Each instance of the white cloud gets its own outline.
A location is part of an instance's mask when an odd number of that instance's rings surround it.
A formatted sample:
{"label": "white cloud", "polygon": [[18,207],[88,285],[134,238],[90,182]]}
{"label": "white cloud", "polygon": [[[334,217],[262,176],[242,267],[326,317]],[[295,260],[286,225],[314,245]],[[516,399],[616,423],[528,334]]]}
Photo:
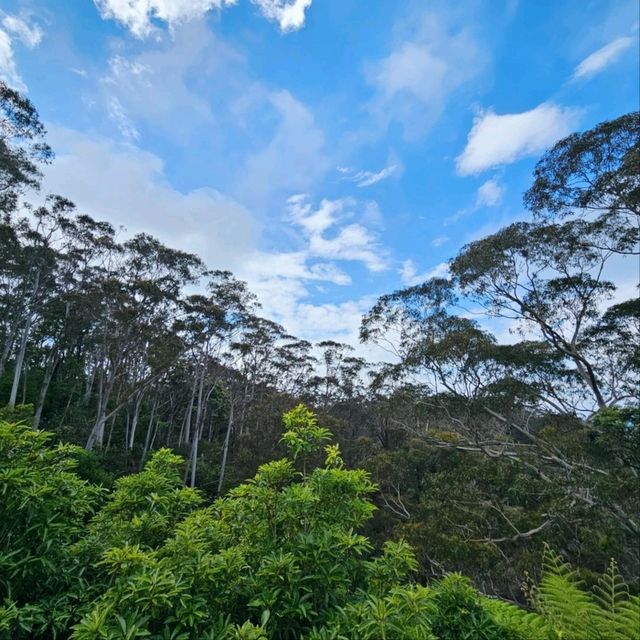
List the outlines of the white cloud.
{"label": "white cloud", "polygon": [[377,172],[367,171],[353,171],[345,167],[338,167],[337,170],[344,176],[343,180],[348,180],[353,182],[360,188],[371,186],[395,175],[399,175],[403,168],[401,164],[397,162],[393,162]]}
{"label": "white cloud", "polygon": [[[308,241],[308,256],[325,259],[362,262],[370,271],[377,272],[385,270],[387,265],[377,237],[374,233],[360,223],[342,224],[353,216],[352,208],[356,203],[349,199],[331,201],[325,199],[315,211],[304,195],[292,196],[288,201],[290,220],[300,227]],[[365,215],[370,215],[371,202],[365,205]],[[337,226],[339,230],[331,235],[326,234],[330,229]]]}
{"label": "white cloud", "polygon": [[336,223],[338,219],[338,215],[341,211],[343,207],[343,201],[332,201],[325,199],[322,200],[320,205],[315,212],[306,195],[299,194],[288,198],[288,211],[290,219],[296,224],[304,229],[307,234],[312,236],[321,234]]}
{"label": "white cloud", "polygon": [[485,56],[467,29],[451,29],[447,16],[425,13],[413,22],[413,26],[396,45],[388,56],[367,66],[366,73],[368,81],[375,89],[375,95],[369,107],[375,117],[384,128],[393,120],[402,123],[405,138],[414,138],[423,134],[440,116],[451,93],[478,74],[485,62]]}
{"label": "white cloud", "polygon": [[102,18],[116,20],[128,28],[135,37],[142,38],[147,36],[154,30],[153,21],[161,21],[167,23],[171,29],[179,24],[202,16],[212,9],[218,9],[235,4],[237,0],[94,0]]}
{"label": "white cloud", "polygon": [[286,193],[305,191],[329,168],[330,163],[325,151],[325,137],[323,131],[318,127],[310,110],[286,90],[267,92],[265,101],[261,91],[258,100],[263,110],[270,109],[275,113],[277,123],[269,140],[262,148],[258,148],[248,156],[240,173],[236,187],[237,192],[245,194],[246,199],[256,207],[263,207],[273,201],[275,196],[279,201]]}
{"label": "white cloud", "polygon": [[[362,224],[350,222],[355,212],[362,204],[350,199],[334,200],[323,199],[316,208],[304,194],[289,197],[286,221],[300,231],[302,248],[296,251],[257,252],[241,265],[239,273],[257,294],[265,314],[281,323],[294,335],[310,340],[332,339],[346,342],[358,348],[358,331],[361,317],[374,301],[370,299],[350,300],[337,304],[314,304],[309,301],[312,286],[319,288],[323,282],[345,287],[351,284],[351,277],[337,265],[341,262],[360,262],[372,273],[386,268],[386,260],[375,235]],[[371,202],[362,205],[361,219],[370,217]]]}
{"label": "white cloud", "polygon": [[22,92],[26,92],[27,88],[20,75],[15,61],[14,48],[14,41],[18,40],[24,45],[31,49],[39,44],[43,36],[42,30],[36,25],[30,25],[18,17],[0,12],[0,78],[10,86]]}
{"label": "white cloud", "polygon": [[57,153],[56,161],[46,169],[42,192],[60,193],[74,201],[79,211],[127,228],[130,234],[141,232],[151,233],[170,246],[199,254],[211,268],[236,269],[254,252],[259,235],[259,226],[249,211],[236,201],[213,189],[199,188],[183,193],[173,188],[166,179],[162,160],[157,156],[129,144],[124,145],[102,138],[93,137],[72,130],[49,125],[49,138]]}
{"label": "white cloud", "polygon": [[311,236],[309,248],[311,254],[319,257],[342,260],[362,262],[370,271],[378,272],[386,269],[386,262],[380,252],[377,237],[371,232],[360,224],[351,224],[341,229],[334,237],[326,238],[320,235]]}
{"label": "white cloud", "polygon": [[304,26],[305,20],[305,12],[312,5],[312,0],[252,0],[253,3],[257,5],[262,13],[267,19],[278,23],[282,32],[286,32],[298,30]]}
{"label": "white cloud", "polygon": [[19,91],[26,91],[26,87],[23,82],[18,72],[15,61],[11,38],[4,30],[0,29],[0,80],[2,80]]}
{"label": "white cloud", "polygon": [[573,75],[573,79],[589,77],[598,73],[614,62],[619,58],[622,53],[633,45],[634,39],[630,37],[619,37],[588,56],[577,66]]}
{"label": "white cloud", "polygon": [[41,41],[43,37],[43,33],[41,29],[38,25],[31,25],[16,16],[5,14],[2,19],[2,26],[8,33],[17,38],[26,46],[31,49],[35,48]]}
{"label": "white cloud", "polygon": [[228,88],[221,70],[225,65],[233,74],[241,72],[234,63],[237,59],[233,51],[217,38],[203,21],[192,21],[175,30],[172,38],[160,38],[135,56],[115,55],[108,60],[108,69],[99,80],[99,90],[107,113],[113,97],[117,98],[126,114],[134,121],[142,118],[157,131],[170,136],[177,140],[186,140],[190,131],[195,127],[214,124],[210,101],[200,91],[196,92],[190,81],[197,69],[197,77],[217,86],[219,92]]}
{"label": "white cloud", "polygon": [[434,267],[422,273],[418,273],[417,266],[413,260],[409,259],[403,262],[399,272],[403,283],[407,286],[416,286],[432,278],[448,278],[450,274],[448,263],[444,262],[438,264]]}
{"label": "white cloud", "polygon": [[579,114],[578,110],[560,106],[550,103],[543,103],[532,110],[520,113],[499,115],[489,109],[476,117],[464,150],[456,160],[457,170],[460,175],[475,174],[500,165],[511,163],[525,156],[541,152],[558,140],[571,132],[577,122]]}
{"label": "white cloud", "polygon": [[111,119],[117,126],[124,138],[131,141],[139,140],[140,134],[124,109],[119,99],[114,96],[110,96],[107,103],[107,111]]}
{"label": "white cloud", "polygon": [[[133,57],[121,52],[110,59],[108,68],[100,82],[101,105],[106,114],[131,139],[135,139],[134,130],[147,131],[167,137],[180,149],[190,148],[201,156],[218,183],[251,209],[268,215],[292,193],[310,190],[331,166],[325,145],[325,137],[311,110],[288,91],[276,89],[252,78],[243,55],[210,30],[205,20],[193,20],[176,29],[170,38],[163,36]],[[231,157],[233,161],[222,160]]]}
{"label": "white cloud", "polygon": [[432,246],[436,247],[436,248],[441,246],[448,242],[451,239],[447,236],[438,236],[431,241]]}
{"label": "white cloud", "polygon": [[[94,0],[102,18],[116,20],[128,28],[135,37],[144,38],[154,31],[154,22],[165,22],[171,30],[180,24],[203,16],[211,10],[219,10],[236,4],[238,0]],[[268,20],[276,22],[283,32],[296,31],[304,25],[306,9],[311,6],[312,0],[251,0]]]}
{"label": "white cloud", "polygon": [[498,205],[502,200],[505,190],[505,189],[496,178],[492,178],[483,183],[478,189],[476,199],[476,208],[487,206],[489,207]]}

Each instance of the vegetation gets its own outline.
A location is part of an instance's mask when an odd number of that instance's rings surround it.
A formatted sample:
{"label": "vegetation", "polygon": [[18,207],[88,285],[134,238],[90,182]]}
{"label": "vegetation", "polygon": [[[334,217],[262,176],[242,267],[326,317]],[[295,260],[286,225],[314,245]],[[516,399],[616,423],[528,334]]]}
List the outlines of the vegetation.
{"label": "vegetation", "polygon": [[315,415],[301,405],[284,415],[288,457],[262,465],[255,476],[207,506],[201,492],[184,486],[178,472],[184,461],[166,449],[156,451],[140,473],[121,477],[109,492],[78,477],[78,450],[69,446],[50,446],[49,435],[22,425],[0,424],[0,485],[4,499],[0,531],[0,558],[2,565],[0,635],[7,638],[71,637],[77,640],[152,638],[156,639],[251,638],[367,639],[390,638],[507,640],[567,638],[632,640],[640,622],[640,597],[631,596],[613,561],[591,594],[582,589],[575,572],[548,550],[542,582],[530,590],[529,599],[537,614],[479,594],[466,578],[454,573],[426,588],[412,581],[418,563],[405,541],[388,542],[377,552],[368,538],[358,532],[376,508],[368,497],[377,489],[364,470],[346,470],[337,444],[326,444],[324,464],[309,471],[300,454],[316,456],[331,433],[318,427]]}
{"label": "vegetation", "polygon": [[[28,100],[0,82],[0,628],[7,638],[262,638],[632,638],[640,576],[640,407],[637,388],[640,365],[640,304],[613,276],[637,264],[640,242],[640,113],[631,113],[560,141],[541,158],[523,200],[531,215],[465,247],[449,262],[449,275],[382,296],[361,321],[361,339],[394,353],[391,363],[365,362],[350,346],[331,341],[309,344],[262,316],[255,296],[230,272],[209,270],[197,256],[170,248],[145,233],[121,241],[112,226],[80,212],[62,195],[38,193],[42,164],[54,160],[36,110]],[[512,333],[510,341],[499,340],[497,328],[506,324]]]}

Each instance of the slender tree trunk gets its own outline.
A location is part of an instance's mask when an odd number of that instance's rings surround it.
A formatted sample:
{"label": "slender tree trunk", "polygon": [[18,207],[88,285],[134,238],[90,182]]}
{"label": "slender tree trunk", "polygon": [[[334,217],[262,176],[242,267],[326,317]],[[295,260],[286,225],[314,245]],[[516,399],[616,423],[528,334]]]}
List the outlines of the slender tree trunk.
{"label": "slender tree trunk", "polygon": [[141,458],[140,465],[139,469],[142,470],[148,452],[150,447],[151,439],[151,435],[154,423],[155,413],[157,408],[158,402],[157,395],[152,405],[151,411],[145,438],[145,441]]}
{"label": "slender tree trunk", "polygon": [[244,427],[246,410],[248,393],[248,389],[249,383],[247,379],[245,379],[243,390],[241,406],[239,425],[239,435],[242,436],[244,431]]}
{"label": "slender tree trunk", "polygon": [[25,405],[26,403],[27,394],[28,376],[28,366],[25,366],[24,369],[22,379],[23,377],[22,386],[22,397],[21,404]]}
{"label": "slender tree trunk", "polygon": [[189,432],[190,434],[192,412],[194,403],[197,383],[194,379],[194,384],[192,389],[192,393],[190,399],[181,429],[178,440],[178,445],[180,445],[184,442],[188,444],[190,440]]}
{"label": "slender tree trunk", "polygon": [[223,450],[220,475],[217,490],[217,495],[220,495],[223,487],[228,454],[231,432],[233,427],[234,413],[234,407],[233,396],[231,396],[229,415]]}
{"label": "slender tree trunk", "polygon": [[10,354],[14,344],[18,332],[19,324],[18,319],[15,319],[7,335],[3,349],[0,355],[0,378],[4,374],[5,368]]}
{"label": "slender tree trunk", "polygon": [[128,446],[129,450],[133,449],[139,416],[143,398],[145,393],[141,390],[137,395],[134,408],[134,412],[131,425],[129,436]]}
{"label": "slender tree trunk", "polygon": [[203,367],[198,386],[198,401],[195,426],[192,436],[192,444],[190,460],[191,464],[191,475],[190,486],[195,487],[195,480],[196,476],[199,442],[201,434],[201,428],[204,409],[203,394],[205,371]]}
{"label": "slender tree trunk", "polygon": [[47,359],[43,379],[40,388],[38,398],[36,404],[35,413],[32,425],[34,429],[38,429],[41,419],[42,413],[48,390],[59,361],[58,357],[59,349],[58,345],[55,345],[52,350]]}
{"label": "slender tree trunk", "polygon": [[104,441],[104,434],[107,408],[112,390],[114,385],[116,376],[115,371],[110,371],[105,385],[101,383],[101,388],[99,396],[98,409],[97,417],[87,442],[86,449],[90,451],[96,445],[102,448]]}
{"label": "slender tree trunk", "polygon": [[88,405],[90,400],[96,373],[97,369],[97,366],[93,366],[90,373],[87,378],[86,381],[85,389],[82,402],[84,406]]}
{"label": "slender tree trunk", "polygon": [[18,389],[28,341],[31,325],[33,318],[32,314],[28,314],[23,330],[19,350],[17,355],[12,387],[11,390],[8,406],[13,409],[15,407]]}

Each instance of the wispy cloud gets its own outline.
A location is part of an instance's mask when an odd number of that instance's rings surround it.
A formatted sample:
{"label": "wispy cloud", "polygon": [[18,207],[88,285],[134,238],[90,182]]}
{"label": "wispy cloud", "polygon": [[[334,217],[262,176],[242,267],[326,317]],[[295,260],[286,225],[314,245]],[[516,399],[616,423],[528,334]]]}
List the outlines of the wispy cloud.
{"label": "wispy cloud", "polygon": [[116,125],[125,139],[132,141],[138,140],[140,136],[138,131],[126,112],[119,99],[111,95],[107,102],[107,112],[110,118]]}
{"label": "wispy cloud", "polygon": [[9,14],[4,14],[2,21],[2,25],[5,31],[21,41],[24,45],[31,49],[39,45],[44,35],[42,30],[37,24],[28,24],[25,20]]}
{"label": "wispy cloud", "polygon": [[371,112],[381,125],[386,127],[391,121],[402,123],[405,138],[415,138],[420,136],[440,117],[450,95],[459,87],[477,75],[486,62],[486,56],[467,27],[453,28],[449,16],[425,11],[413,23],[412,29],[400,40],[386,57],[368,64],[366,68],[367,81],[375,88],[375,94],[369,106]]}
{"label": "wispy cloud", "polygon": [[220,10],[225,6],[235,5],[236,0],[146,0],[142,1],[122,0],[94,0],[102,19],[113,19],[125,26],[135,37],[142,38],[146,37],[154,31],[154,21],[160,21],[166,23],[171,29],[182,23],[202,16],[212,9]]}
{"label": "wispy cloud", "polygon": [[27,88],[20,75],[15,61],[14,46],[16,40],[30,49],[36,48],[43,38],[43,33],[38,25],[28,23],[19,17],[4,13],[0,11],[0,78],[9,85],[21,91],[26,92]]}
{"label": "wispy cloud", "polygon": [[337,170],[343,175],[342,179],[354,182],[360,188],[371,186],[393,176],[398,176],[402,173],[403,167],[399,162],[392,162],[378,172],[364,170],[356,171],[346,167],[338,167]]}
{"label": "wispy cloud", "polygon": [[305,195],[297,195],[288,199],[289,219],[302,230],[308,241],[307,253],[310,257],[342,261],[361,262],[369,271],[376,272],[385,270],[388,266],[376,234],[362,224],[348,221],[353,217],[352,207],[356,204],[351,199],[323,200],[315,210]]}
{"label": "wispy cloud", "polygon": [[466,147],[456,160],[457,171],[461,175],[476,174],[494,167],[515,162],[523,157],[539,153],[561,138],[569,134],[577,123],[579,110],[560,106],[552,103],[543,103],[534,109],[520,113],[499,115],[492,110],[487,110],[476,117],[472,128],[468,135]]}
{"label": "wispy cloud", "polygon": [[435,238],[431,241],[431,245],[436,248],[441,246],[447,243],[450,239],[448,236],[443,235]]}
{"label": "wispy cloud", "polygon": [[483,183],[477,190],[476,199],[476,208],[485,207],[490,207],[498,205],[502,200],[505,190],[504,186],[500,184],[497,178],[492,178]]}
{"label": "wispy cloud", "polygon": [[634,40],[632,37],[619,37],[586,57],[576,68],[572,78],[577,79],[590,77],[600,72],[613,63],[620,57],[623,52],[632,47]]}
{"label": "wispy cloud", "polygon": [[238,188],[246,194],[246,198],[253,206],[260,207],[270,204],[293,192],[309,189],[318,178],[324,174],[331,165],[327,154],[324,131],[319,127],[311,110],[287,90],[270,90],[262,93],[259,98],[263,112],[267,109],[273,113],[276,125],[268,142],[262,146],[251,150],[240,173]]}
{"label": "wispy cloud", "polygon": [[399,271],[402,282],[407,286],[415,286],[424,282],[432,278],[448,278],[450,273],[448,263],[444,262],[438,264],[434,267],[424,272],[419,273],[416,265],[413,260],[409,259],[403,262]]}
{"label": "wispy cloud", "polygon": [[465,217],[475,213],[484,208],[497,206],[501,203],[507,188],[502,184],[497,176],[487,180],[478,187],[473,204],[459,210],[454,214],[444,219],[444,225],[447,226],[455,223]]}

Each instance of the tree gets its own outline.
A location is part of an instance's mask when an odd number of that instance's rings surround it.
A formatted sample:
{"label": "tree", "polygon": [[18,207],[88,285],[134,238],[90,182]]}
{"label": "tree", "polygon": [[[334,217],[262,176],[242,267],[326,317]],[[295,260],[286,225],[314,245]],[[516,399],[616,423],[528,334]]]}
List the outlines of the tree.
{"label": "tree", "polygon": [[640,112],[632,112],[611,121],[606,121],[583,133],[575,133],[561,140],[540,159],[535,168],[533,185],[524,195],[524,203],[538,219],[545,221],[577,216],[594,222],[597,227],[606,229],[609,238],[617,238],[618,243],[613,250],[623,253],[638,252],[640,204]]}
{"label": "tree", "polygon": [[39,188],[41,174],[37,164],[50,162],[54,153],[44,141],[45,129],[32,102],[0,80],[0,212],[4,213],[15,208],[19,194],[28,188]]}

